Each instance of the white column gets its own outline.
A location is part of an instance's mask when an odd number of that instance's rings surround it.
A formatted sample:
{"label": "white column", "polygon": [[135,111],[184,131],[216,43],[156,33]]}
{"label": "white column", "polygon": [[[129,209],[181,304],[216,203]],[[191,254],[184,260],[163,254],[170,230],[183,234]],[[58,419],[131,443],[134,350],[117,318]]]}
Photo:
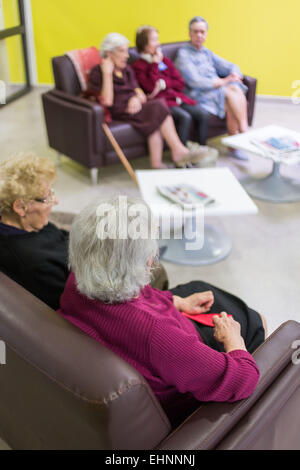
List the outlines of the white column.
{"label": "white column", "polygon": [[37,70],[36,63],[35,48],[34,37],[33,26],[32,15],[31,4],[31,0],[24,0],[25,27],[27,40],[28,61],[29,67],[29,72],[32,85],[38,85]]}

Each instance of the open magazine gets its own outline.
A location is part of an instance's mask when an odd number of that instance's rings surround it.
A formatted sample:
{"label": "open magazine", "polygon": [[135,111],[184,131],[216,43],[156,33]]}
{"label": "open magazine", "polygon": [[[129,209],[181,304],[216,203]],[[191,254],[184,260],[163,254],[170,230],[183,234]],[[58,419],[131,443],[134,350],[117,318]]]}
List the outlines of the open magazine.
{"label": "open magazine", "polygon": [[293,136],[285,135],[287,136],[275,137],[271,137],[264,139],[260,139],[254,138],[250,141],[252,143],[262,150],[270,152],[274,154],[281,155],[287,153],[296,152],[300,152],[300,144]]}
{"label": "open magazine", "polygon": [[199,204],[206,206],[206,205],[214,203],[215,201],[212,197],[196,188],[190,185],[184,184],[178,184],[176,185],[158,185],[157,189],[160,194],[172,201],[186,208],[191,208],[196,205]]}

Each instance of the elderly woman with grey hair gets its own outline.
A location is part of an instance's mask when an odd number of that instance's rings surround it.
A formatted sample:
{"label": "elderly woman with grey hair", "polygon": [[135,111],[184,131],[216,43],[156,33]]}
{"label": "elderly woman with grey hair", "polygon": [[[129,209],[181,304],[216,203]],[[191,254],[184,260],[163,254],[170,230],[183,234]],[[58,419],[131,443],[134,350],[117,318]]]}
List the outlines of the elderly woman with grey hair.
{"label": "elderly woman with grey hair", "polygon": [[[245,95],[247,88],[242,81],[243,76],[238,66],[220,57],[204,46],[207,37],[208,29],[208,22],[202,17],[196,16],[189,21],[189,28],[190,42],[179,48],[175,62],[176,67],[180,72],[185,82],[186,86],[185,93],[191,98],[197,101],[202,108],[208,112],[221,118],[226,117],[226,121],[229,134],[234,134],[247,131],[248,127],[247,104]],[[244,160],[249,159],[246,155],[240,151],[236,150],[231,150],[231,156]]]}
{"label": "elderly woman with grey hair", "polygon": [[120,34],[116,33],[110,33],[104,39],[100,48],[100,53],[103,59],[100,66],[95,66],[91,71],[89,77],[89,90],[100,95],[103,105],[107,107],[114,119],[130,123],[136,130],[147,137],[150,155],[151,168],[167,168],[162,162],[163,140],[164,138],[170,148],[175,166],[180,165],[180,161],[186,161],[189,155],[193,156],[180,140],[177,134],[175,126],[167,105],[163,99],[148,100],[146,95],[139,87],[133,69],[127,64],[128,54],[128,39]]}
{"label": "elderly woman with grey hair", "polygon": [[[236,297],[205,282],[194,281],[167,291],[162,291],[152,288],[149,284],[157,258],[158,249],[157,241],[151,232],[151,215],[148,208],[142,201],[128,200],[127,205],[121,204],[119,197],[112,200],[94,202],[84,209],[75,219],[70,234],[69,259],[72,270],[61,298],[59,314],[114,352],[138,370],[148,382],[174,427],[199,406],[199,401],[225,401],[232,402],[250,396],[255,389],[259,376],[258,368],[251,354],[264,340],[265,330],[261,316]],[[214,311],[214,327],[205,326],[185,316],[185,311],[192,315]],[[233,315],[229,317],[224,310]]]}

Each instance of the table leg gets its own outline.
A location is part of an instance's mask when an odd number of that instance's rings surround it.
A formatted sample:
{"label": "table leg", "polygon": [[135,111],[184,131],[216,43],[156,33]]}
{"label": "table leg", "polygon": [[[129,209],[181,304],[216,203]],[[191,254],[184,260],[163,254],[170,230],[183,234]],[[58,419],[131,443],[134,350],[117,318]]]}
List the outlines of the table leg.
{"label": "table leg", "polygon": [[198,266],[212,264],[220,261],[227,257],[231,251],[232,245],[230,237],[225,233],[223,229],[214,225],[204,224],[204,239],[203,235],[200,244],[201,246],[203,242],[202,248],[189,250],[187,247],[194,243],[198,239],[191,239],[186,237],[183,231],[181,239],[172,238],[167,240],[163,239],[159,240],[159,245],[168,247],[161,257],[162,260],[171,262],[177,264]]}
{"label": "table leg", "polygon": [[273,162],[272,172],[266,178],[258,178],[250,177],[243,180],[241,182],[246,191],[253,197],[265,201],[277,203],[292,202],[300,201],[300,181],[296,181],[290,178],[282,176],[280,172],[280,162]]}

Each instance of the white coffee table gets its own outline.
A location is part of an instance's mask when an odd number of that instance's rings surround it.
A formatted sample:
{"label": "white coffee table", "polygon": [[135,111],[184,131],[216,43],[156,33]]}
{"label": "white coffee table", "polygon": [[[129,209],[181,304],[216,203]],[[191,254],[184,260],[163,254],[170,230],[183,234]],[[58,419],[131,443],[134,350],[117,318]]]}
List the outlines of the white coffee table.
{"label": "white coffee table", "polygon": [[[207,218],[231,215],[256,214],[258,209],[236,178],[228,168],[209,168],[205,169],[143,170],[136,171],[139,186],[142,197],[149,206],[158,223],[162,224],[163,218],[169,218],[171,213],[174,223],[173,229],[168,239],[163,239],[164,233],[161,234],[160,245],[168,247],[161,259],[179,264],[190,265],[203,265],[215,263],[227,257],[231,250],[232,244],[230,237],[225,233],[223,229],[215,224],[206,223]],[[217,202],[204,208],[204,223],[201,229],[204,235],[203,246],[198,249],[187,250],[185,246],[193,241],[182,232],[182,220],[183,210],[159,194],[157,190],[157,185],[170,185],[187,183],[212,196]],[[192,226],[195,221],[188,211],[184,211],[185,217],[184,224]],[[182,237],[176,238],[179,227]]]}
{"label": "white coffee table", "polygon": [[279,126],[271,125],[262,128],[249,131],[245,133],[223,138],[222,143],[227,146],[243,150],[270,159],[273,163],[272,170],[270,174],[263,178],[253,177],[248,177],[242,181],[243,186],[251,196],[261,200],[277,203],[292,202],[300,201],[300,182],[284,176],[280,172],[280,168],[282,164],[289,165],[293,165],[300,162],[300,152],[289,153],[279,156],[273,154],[258,147],[251,142],[252,139],[264,140],[270,137],[291,136],[300,143],[300,133]]}

